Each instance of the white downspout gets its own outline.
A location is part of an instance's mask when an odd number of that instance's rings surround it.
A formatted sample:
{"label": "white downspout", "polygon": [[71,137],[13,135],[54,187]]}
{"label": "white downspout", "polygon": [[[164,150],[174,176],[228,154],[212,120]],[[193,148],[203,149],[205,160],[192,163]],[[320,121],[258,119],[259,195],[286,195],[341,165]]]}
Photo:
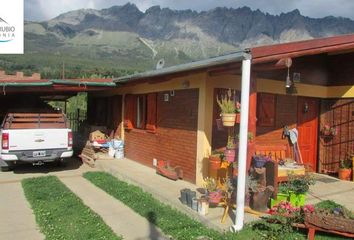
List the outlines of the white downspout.
{"label": "white downspout", "polygon": [[246,177],[247,148],[248,136],[249,97],[250,89],[251,62],[250,59],[244,59],[242,62],[242,69],[241,92],[241,114],[239,136],[240,136],[239,141],[238,164],[237,190],[236,205],[237,203],[236,214],[236,218],[233,226],[231,226],[231,231],[235,232],[239,231],[243,228],[244,222],[245,193]]}

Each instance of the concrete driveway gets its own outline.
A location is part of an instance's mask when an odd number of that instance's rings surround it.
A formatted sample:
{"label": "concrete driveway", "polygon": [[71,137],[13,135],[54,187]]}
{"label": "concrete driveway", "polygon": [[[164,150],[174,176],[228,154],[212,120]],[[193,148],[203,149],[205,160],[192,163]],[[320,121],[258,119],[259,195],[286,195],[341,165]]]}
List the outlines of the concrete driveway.
{"label": "concrete driveway", "polygon": [[9,183],[18,182],[25,178],[53,175],[60,177],[80,176],[84,172],[89,171],[93,171],[94,169],[82,163],[80,159],[76,158],[69,159],[65,166],[57,166],[54,164],[50,163],[40,166],[33,166],[30,164],[24,164],[15,166],[14,170],[6,172],[0,172],[0,184],[5,183]]}
{"label": "concrete driveway", "polygon": [[17,166],[14,171],[4,172],[0,172],[0,198],[1,202],[0,207],[0,240],[18,240],[22,239],[33,240],[40,240],[45,238],[38,228],[35,221],[35,217],[33,214],[29,204],[25,198],[21,184],[21,180],[25,178],[51,175],[55,175],[61,178],[79,176],[81,176],[83,172],[94,170],[86,165],[84,165],[77,159],[73,158],[65,167],[58,167],[53,164],[39,166],[25,165]]}

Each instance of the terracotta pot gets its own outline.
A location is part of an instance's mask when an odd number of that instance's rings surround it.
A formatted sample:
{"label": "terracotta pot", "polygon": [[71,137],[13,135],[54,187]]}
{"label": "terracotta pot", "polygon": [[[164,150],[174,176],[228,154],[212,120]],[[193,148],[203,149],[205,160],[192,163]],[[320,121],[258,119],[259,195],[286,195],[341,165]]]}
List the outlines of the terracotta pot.
{"label": "terracotta pot", "polygon": [[338,175],[339,179],[344,180],[350,181],[351,179],[351,177],[352,169],[346,169],[340,168],[338,172]]}
{"label": "terracotta pot", "polygon": [[227,113],[222,113],[221,115],[222,121],[224,126],[229,127],[233,127],[235,124],[236,115],[235,113],[225,114]]}
{"label": "terracotta pot", "polygon": [[217,174],[219,169],[220,169],[221,161],[220,157],[217,155],[212,155],[210,156],[209,157],[209,177],[216,178],[217,178]]}
{"label": "terracotta pot", "polygon": [[240,122],[240,113],[237,113],[235,119],[235,123],[239,124]]}
{"label": "terracotta pot", "polygon": [[217,170],[219,169],[221,164],[221,160],[219,156],[218,156],[213,155],[209,156],[209,169]]}

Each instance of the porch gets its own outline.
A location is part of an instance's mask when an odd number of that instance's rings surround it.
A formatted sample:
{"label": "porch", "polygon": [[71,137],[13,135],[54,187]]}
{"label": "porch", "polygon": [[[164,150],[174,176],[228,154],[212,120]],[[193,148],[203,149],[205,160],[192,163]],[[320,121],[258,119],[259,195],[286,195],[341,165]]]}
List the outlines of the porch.
{"label": "porch", "polygon": [[[127,182],[140,187],[145,191],[152,194],[156,198],[162,202],[172,206],[173,207],[212,228],[222,231],[228,231],[234,219],[234,211],[230,211],[224,224],[220,222],[224,209],[221,207],[209,208],[209,214],[205,216],[201,216],[195,211],[185,205],[183,205],[179,199],[181,189],[188,188],[195,191],[199,188],[197,185],[184,181],[173,181],[156,174],[155,170],[140,164],[135,161],[126,158],[121,160],[106,160],[96,161],[96,169],[108,172],[117,177]],[[333,200],[345,206],[349,209],[354,210],[354,203],[350,200],[354,198],[354,187],[351,182],[343,181],[321,174],[316,174],[317,184],[312,186],[308,195],[308,203],[315,203],[321,200]],[[259,219],[255,215],[245,213],[245,224]]]}

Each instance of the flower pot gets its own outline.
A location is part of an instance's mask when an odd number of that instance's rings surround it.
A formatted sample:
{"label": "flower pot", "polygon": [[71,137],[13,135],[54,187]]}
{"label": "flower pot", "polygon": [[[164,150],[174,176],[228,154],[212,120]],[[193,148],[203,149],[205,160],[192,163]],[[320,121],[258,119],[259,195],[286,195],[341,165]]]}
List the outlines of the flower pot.
{"label": "flower pot", "polygon": [[215,191],[213,192],[208,192],[208,200],[211,206],[215,206],[219,204],[222,198],[222,193],[219,191]]}
{"label": "flower pot", "polygon": [[226,149],[224,152],[225,159],[230,163],[231,163],[235,161],[235,156],[236,152],[235,149]]}
{"label": "flower pot", "polygon": [[352,171],[353,170],[349,169],[340,168],[338,171],[338,175],[339,179],[344,180],[350,181],[351,177],[350,179]]}
{"label": "flower pot", "polygon": [[293,205],[291,206],[300,207],[305,205],[305,202],[306,194],[300,194],[292,193],[291,191],[290,196],[290,203]]}
{"label": "flower pot", "polygon": [[227,113],[222,113],[221,116],[222,122],[224,126],[229,127],[233,127],[235,125],[235,121],[236,115],[235,113],[225,114]]}
{"label": "flower pot", "polygon": [[209,206],[209,202],[205,199],[199,199],[198,204],[198,213],[203,216],[207,215],[208,214]]}
{"label": "flower pot", "polygon": [[264,190],[265,191],[253,192],[251,193],[250,206],[252,209],[258,211],[263,212],[267,212],[268,210],[267,206],[270,198],[270,196],[272,193],[272,191]]}
{"label": "flower pot", "polygon": [[187,205],[187,192],[191,190],[189,189],[183,189],[181,190],[180,191],[181,195],[181,199],[180,199],[183,204],[186,205]]}
{"label": "flower pot", "polygon": [[241,117],[240,113],[236,113],[235,119],[235,123],[239,124],[240,122],[240,117]]}
{"label": "flower pot", "polygon": [[256,168],[263,168],[266,162],[262,157],[258,156],[255,156],[252,158],[253,162],[253,166]]}
{"label": "flower pot", "polygon": [[283,201],[284,202],[288,201],[289,197],[289,194],[283,193],[279,193],[278,192],[277,197],[276,199],[271,199],[271,208],[276,205]]}
{"label": "flower pot", "polygon": [[219,156],[217,155],[212,155],[210,156],[209,157],[209,169],[216,170],[218,170],[220,168],[221,160]]}
{"label": "flower pot", "polygon": [[192,207],[193,199],[196,198],[196,192],[194,191],[187,191],[187,204],[191,209]]}

